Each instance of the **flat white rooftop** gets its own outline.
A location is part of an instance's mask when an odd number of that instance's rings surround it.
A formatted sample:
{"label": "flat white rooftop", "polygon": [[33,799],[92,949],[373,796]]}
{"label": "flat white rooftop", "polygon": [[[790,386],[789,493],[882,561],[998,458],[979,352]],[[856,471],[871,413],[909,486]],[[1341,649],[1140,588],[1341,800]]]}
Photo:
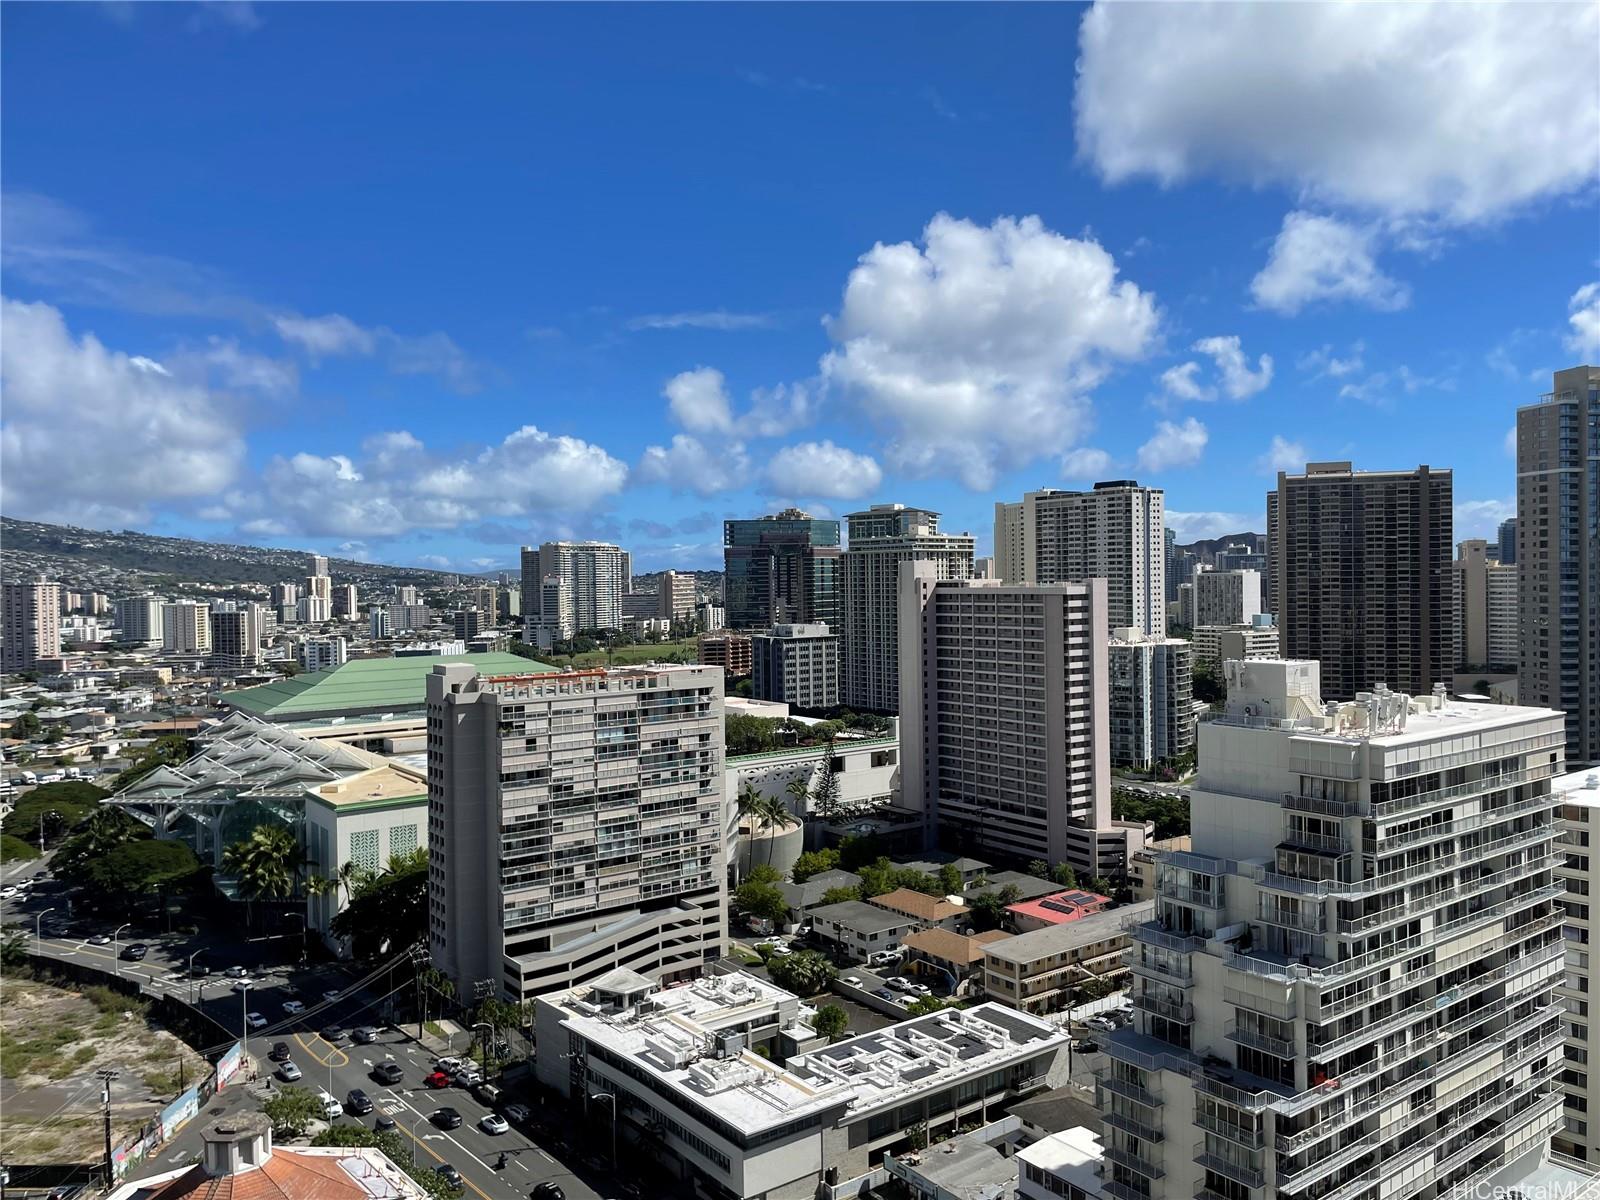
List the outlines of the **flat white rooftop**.
{"label": "flat white rooftop", "polygon": [[1100,1193],[1101,1181],[1095,1170],[1102,1158],[1102,1148],[1099,1137],[1086,1127],[1077,1126],[1053,1134],[1019,1150],[1016,1155],[1017,1160],[1033,1165],[1054,1176],[1077,1186],[1091,1196]]}
{"label": "flat white rooftop", "polygon": [[1563,803],[1587,807],[1600,807],[1600,767],[1593,767],[1559,777],[1552,782],[1552,789]]}
{"label": "flat white rooftop", "polygon": [[[586,989],[547,999],[569,1013],[562,1024],[591,1043],[648,1072],[655,1081],[679,1095],[686,1110],[700,1110],[749,1135],[830,1109],[862,1111],[881,1105],[903,1103],[908,1096],[1065,1044],[1066,1037],[1049,1024],[990,1002],[967,1010],[944,1010],[793,1057],[782,1067],[746,1049],[716,1058],[716,1031],[797,998],[766,981],[739,973],[702,979],[685,986],[655,990],[634,1007],[607,1013],[585,999]],[[808,1023],[811,1009],[799,1006],[800,1022]]]}

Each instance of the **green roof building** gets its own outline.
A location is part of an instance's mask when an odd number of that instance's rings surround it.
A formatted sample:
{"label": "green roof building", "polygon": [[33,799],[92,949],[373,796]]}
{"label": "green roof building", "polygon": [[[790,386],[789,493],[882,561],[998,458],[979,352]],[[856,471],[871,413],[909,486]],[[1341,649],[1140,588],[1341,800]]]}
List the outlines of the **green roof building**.
{"label": "green roof building", "polygon": [[365,715],[373,716],[422,711],[426,702],[426,678],[438,664],[462,663],[474,666],[481,675],[537,674],[558,671],[555,667],[507,653],[485,653],[454,656],[414,656],[352,660],[335,668],[290,677],[263,685],[220,695],[220,704],[275,722],[299,722]]}

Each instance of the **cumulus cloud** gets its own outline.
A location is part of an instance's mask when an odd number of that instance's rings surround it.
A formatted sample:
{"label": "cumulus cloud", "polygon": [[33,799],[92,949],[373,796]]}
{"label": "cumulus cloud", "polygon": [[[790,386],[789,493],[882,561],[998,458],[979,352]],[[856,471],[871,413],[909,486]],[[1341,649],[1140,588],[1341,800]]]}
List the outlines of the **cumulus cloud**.
{"label": "cumulus cloud", "polygon": [[1263,390],[1270,384],[1273,374],[1273,361],[1270,355],[1261,354],[1254,370],[1242,349],[1241,340],[1237,335],[1205,337],[1194,343],[1191,350],[1212,357],[1216,379],[1215,386],[1200,381],[1201,365],[1191,360],[1168,369],[1161,376],[1162,388],[1167,398],[1182,401],[1205,401],[1214,399],[1220,394],[1234,400],[1242,400]]}
{"label": "cumulus cloud", "polygon": [[1139,467],[1144,470],[1157,471],[1192,465],[1201,458],[1209,436],[1205,426],[1191,416],[1180,424],[1169,421],[1159,422],[1154,435],[1139,448],[1137,458]]}
{"label": "cumulus cloud", "polygon": [[1364,342],[1358,341],[1352,344],[1347,354],[1340,358],[1331,345],[1326,344],[1302,355],[1296,361],[1296,367],[1311,374],[1313,381],[1323,378],[1341,379],[1360,371],[1363,366]]}
{"label": "cumulus cloud", "polygon": [[881,484],[882,470],[873,458],[826,441],[795,444],[779,450],[768,465],[767,478],[769,485],[779,494],[839,499],[855,499],[870,494]]}
{"label": "cumulus cloud", "polygon": [[273,458],[262,471],[259,487],[230,497],[230,507],[246,532],[263,533],[268,522],[282,535],[293,534],[360,539],[396,536],[420,529],[452,529],[474,521],[589,510],[622,489],[627,479],[627,466],[597,446],[573,437],[552,435],[530,424],[475,452],[436,454],[408,431],[386,432],[364,440],[360,455],[299,453]]}
{"label": "cumulus cloud", "polygon": [[1117,362],[1142,358],[1156,341],[1160,316],[1153,296],[1119,277],[1114,258],[1094,241],[1068,238],[1047,228],[1038,217],[1000,218],[988,227],[940,213],[927,224],[921,243],[878,244],[860,258],[846,284],[840,311],[824,323],[836,346],[820,362],[826,385],[859,402],[865,415],[888,431],[888,464],[911,475],[953,474],[974,490],[990,488],[998,471],[1069,450],[1088,427],[1089,394]]}
{"label": "cumulus cloud", "polygon": [[1457,542],[1472,538],[1482,538],[1493,541],[1497,536],[1499,524],[1516,515],[1515,500],[1509,499],[1469,500],[1455,502],[1453,516],[1454,538]]}
{"label": "cumulus cloud", "polygon": [[1270,251],[1267,265],[1251,280],[1251,295],[1257,305],[1285,315],[1295,315],[1308,305],[1324,302],[1353,301],[1384,312],[1406,307],[1411,295],[1408,286],[1386,275],[1376,264],[1374,232],[1328,216],[1299,211],[1288,213]]}
{"label": "cumulus cloud", "polygon": [[1288,440],[1281,435],[1274,435],[1267,450],[1257,461],[1257,467],[1262,473],[1275,474],[1280,471],[1300,471],[1311,459],[1305,446],[1301,442]]}
{"label": "cumulus cloud", "polygon": [[672,377],[662,389],[674,421],[689,432],[704,435],[767,437],[783,435],[808,422],[813,416],[811,389],[802,382],[755,389],[751,394],[750,408],[736,416],[723,373],[715,368],[700,366]]}
{"label": "cumulus cloud", "polygon": [[1535,201],[1592,189],[1600,130],[1600,82],[1591,55],[1566,51],[1600,43],[1600,9],[1588,4],[1533,3],[1508,5],[1128,4],[1101,1],[1082,19],[1075,104],[1077,143],[1083,155],[1111,183],[1147,176],[1169,186],[1202,175],[1260,185],[1282,185],[1298,196],[1396,218],[1426,217],[1461,224],[1497,218]]}
{"label": "cumulus cloud", "polygon": [[1244,513],[1211,511],[1203,512],[1187,512],[1168,509],[1163,513],[1167,527],[1173,529],[1178,543],[1185,544],[1198,540],[1262,529],[1264,525],[1264,516]]}
{"label": "cumulus cloud", "polygon": [[370,355],[376,348],[377,339],[374,334],[342,314],[330,314],[318,317],[308,317],[292,314],[284,314],[273,318],[273,327],[283,340],[297,346],[315,361],[323,357],[353,354]]}
{"label": "cumulus cloud", "polygon": [[635,475],[636,482],[662,484],[676,490],[706,496],[736,488],[748,480],[749,463],[742,446],[736,443],[710,445],[690,434],[676,434],[668,447],[649,446],[642,456]]}
{"label": "cumulus cloud", "polygon": [[1570,331],[1565,341],[1565,346],[1570,352],[1587,361],[1593,361],[1596,356],[1600,356],[1600,283],[1590,282],[1574,293],[1569,302],[1569,317]]}
{"label": "cumulus cloud", "polygon": [[226,489],[239,471],[245,450],[234,405],[197,372],[178,372],[155,360],[108,349],[90,332],[75,339],[60,312],[47,304],[3,300],[4,338],[0,342],[0,381],[6,400],[0,429],[0,507],[13,516],[88,524],[129,524],[147,520],[153,505],[202,499]]}
{"label": "cumulus cloud", "polygon": [[1103,477],[1111,467],[1111,456],[1100,448],[1080,447],[1067,452],[1061,459],[1061,475],[1067,479],[1088,481]]}

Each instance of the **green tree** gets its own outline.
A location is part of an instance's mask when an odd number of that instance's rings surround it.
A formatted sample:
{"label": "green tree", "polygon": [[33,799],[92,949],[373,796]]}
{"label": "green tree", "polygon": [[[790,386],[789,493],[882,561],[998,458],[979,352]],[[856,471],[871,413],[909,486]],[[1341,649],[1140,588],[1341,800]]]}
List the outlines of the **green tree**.
{"label": "green tree", "polygon": [[294,894],[307,860],[293,833],[282,825],[257,825],[248,837],[225,848],[222,860],[223,869],[235,878],[240,893],[247,901],[247,923],[251,916],[250,908],[256,900],[284,900]]}
{"label": "green tree", "polygon": [[1074,888],[1077,884],[1077,875],[1071,864],[1063,862],[1058,864],[1053,868],[1052,877],[1056,883],[1065,888]]}
{"label": "green tree", "polygon": [[184,734],[165,734],[146,747],[134,764],[119,773],[113,780],[111,787],[113,793],[120,792],[144,776],[164,765],[173,765],[185,761],[190,755],[189,740]]}
{"label": "green tree", "polygon": [[746,882],[774,885],[783,882],[783,877],[777,869],[768,864],[759,864],[752,868],[746,877]]}
{"label": "green tree", "polygon": [[392,859],[387,869],[375,877],[356,881],[347,905],[334,916],[330,928],[335,936],[348,940],[355,956],[366,957],[420,942],[426,934],[428,909],[428,861],[424,852]]}
{"label": "green tree", "polygon": [[60,743],[65,740],[65,732],[62,726],[58,723],[52,725],[45,732],[42,740],[45,745],[55,745]]}
{"label": "green tree", "polygon": [[1025,869],[1027,874],[1042,879],[1048,879],[1052,878],[1049,864],[1040,858],[1029,861]]}
{"label": "green tree", "polygon": [[27,841],[9,834],[0,835],[0,863],[8,863],[36,859],[41,856],[41,851]]}
{"label": "green tree", "polygon": [[81,781],[63,781],[39,786],[17,800],[12,812],[0,825],[0,832],[7,833],[38,845],[42,820],[46,843],[52,842],[97,810],[100,801],[110,794],[103,789]]}
{"label": "green tree", "polygon": [[939,885],[943,895],[962,895],[964,891],[964,881],[961,870],[953,863],[946,863],[941,866],[939,873]]}
{"label": "green tree", "polygon": [[121,845],[148,837],[150,832],[142,823],[124,811],[115,807],[101,806],[79,823],[71,837],[58,848],[52,863],[55,873],[62,878],[81,883],[85,881],[87,868]]}
{"label": "green tree", "polygon": [[905,1133],[909,1144],[913,1151],[919,1152],[927,1147],[928,1141],[928,1128],[926,1122],[919,1121],[907,1127]]}
{"label": "green tree", "polygon": [[820,905],[828,905],[853,901],[858,901],[862,899],[862,892],[860,886],[846,885],[840,885],[826,889],[820,900]]}
{"label": "green tree", "polygon": [[822,820],[831,822],[839,818],[841,806],[840,786],[835,767],[836,757],[835,738],[831,733],[825,744],[822,767],[812,791],[811,800],[813,809]]}
{"label": "green tree", "polygon": [[199,863],[191,848],[185,842],[147,838],[120,844],[89,864],[84,871],[84,881],[91,888],[107,895],[164,896],[197,873]]}
{"label": "green tree", "polygon": [[290,1086],[286,1086],[276,1090],[276,1094],[262,1103],[262,1111],[271,1122],[275,1137],[293,1137],[302,1135],[312,1122],[323,1119],[322,1105],[318,1098],[308,1089]]}
{"label": "green tree", "polygon": [[35,713],[31,711],[23,711],[12,723],[8,731],[10,737],[14,739],[31,739],[39,734],[41,727],[41,722]]}
{"label": "green tree", "polygon": [[760,794],[747,782],[737,799],[737,806],[740,817],[748,824],[753,850],[755,838],[765,832],[769,834],[764,840],[766,859],[770,863],[773,839],[771,832],[783,827],[797,826],[801,823],[782,800]]}
{"label": "green tree", "polygon": [[834,965],[823,955],[814,951],[802,951],[791,955],[775,957],[768,962],[768,972],[773,981],[781,987],[803,997],[813,996],[827,989],[837,975]]}
{"label": "green tree", "polygon": [[923,996],[913,1001],[907,1008],[907,1015],[911,1017],[923,1016],[940,1010],[948,1006],[946,1001],[936,996]]}
{"label": "green tree", "polygon": [[797,884],[804,883],[813,876],[826,871],[837,869],[839,864],[839,852],[831,847],[803,853],[797,858],[791,872],[791,879]]}
{"label": "green tree", "polygon": [[882,839],[875,835],[861,835],[851,834],[842,839],[839,846],[840,868],[847,871],[859,872],[862,867],[878,860],[884,856],[886,847]]}
{"label": "green tree", "polygon": [[774,884],[748,881],[736,889],[733,898],[734,909],[749,919],[763,919],[778,924],[784,920],[788,911],[788,905],[783,895]]}
{"label": "green tree", "polygon": [[826,1004],[817,1008],[812,1019],[812,1027],[819,1036],[825,1036],[830,1043],[838,1040],[848,1029],[849,1017],[846,1011],[838,1005]]}

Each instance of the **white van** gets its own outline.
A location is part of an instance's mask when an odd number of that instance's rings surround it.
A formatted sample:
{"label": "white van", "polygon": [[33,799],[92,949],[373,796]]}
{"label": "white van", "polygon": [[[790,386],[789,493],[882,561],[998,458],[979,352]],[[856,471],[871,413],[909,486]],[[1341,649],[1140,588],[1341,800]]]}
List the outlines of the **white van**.
{"label": "white van", "polygon": [[343,1105],[329,1093],[325,1090],[319,1090],[318,1097],[319,1101],[322,1106],[326,1119],[331,1122],[335,1120],[343,1114],[344,1110]]}

